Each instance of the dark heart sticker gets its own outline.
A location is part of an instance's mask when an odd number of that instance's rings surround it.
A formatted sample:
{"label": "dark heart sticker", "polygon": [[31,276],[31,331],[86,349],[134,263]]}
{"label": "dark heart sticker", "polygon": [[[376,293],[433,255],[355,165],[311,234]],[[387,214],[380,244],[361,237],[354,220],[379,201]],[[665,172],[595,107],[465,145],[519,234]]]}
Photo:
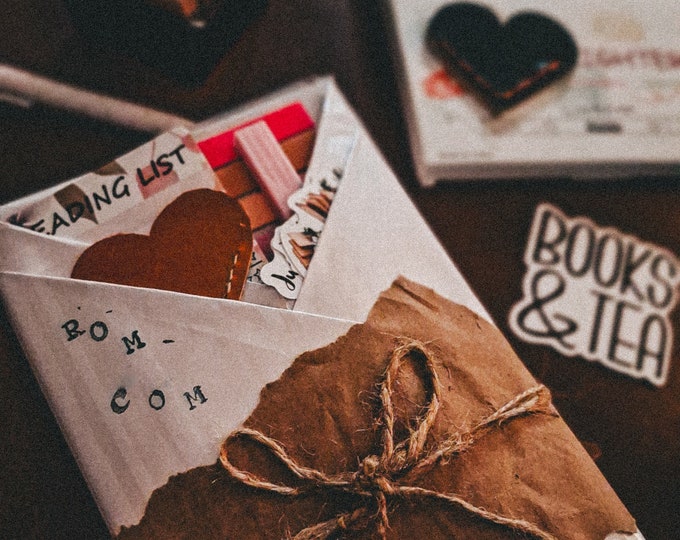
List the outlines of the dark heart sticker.
{"label": "dark heart sticker", "polygon": [[572,70],[576,63],[578,55],[577,46],[568,31],[560,24],[544,15],[531,12],[521,12],[514,15],[504,24],[486,7],[472,3],[461,2],[446,5],[435,14],[428,25],[426,40],[430,50],[443,61],[451,75],[460,81],[464,87],[479,98],[495,116],[501,113],[566,75]]}

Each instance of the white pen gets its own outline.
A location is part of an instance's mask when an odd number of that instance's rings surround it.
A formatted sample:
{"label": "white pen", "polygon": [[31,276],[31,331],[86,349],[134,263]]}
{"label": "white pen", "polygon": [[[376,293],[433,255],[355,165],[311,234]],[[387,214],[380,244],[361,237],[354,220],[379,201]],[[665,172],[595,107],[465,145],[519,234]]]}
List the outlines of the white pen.
{"label": "white pen", "polygon": [[67,110],[103,121],[123,126],[135,130],[154,133],[164,132],[172,128],[182,126],[190,129],[194,124],[191,120],[143,106],[69,85],[4,64],[0,64],[0,99],[28,108],[36,101],[53,107]]}

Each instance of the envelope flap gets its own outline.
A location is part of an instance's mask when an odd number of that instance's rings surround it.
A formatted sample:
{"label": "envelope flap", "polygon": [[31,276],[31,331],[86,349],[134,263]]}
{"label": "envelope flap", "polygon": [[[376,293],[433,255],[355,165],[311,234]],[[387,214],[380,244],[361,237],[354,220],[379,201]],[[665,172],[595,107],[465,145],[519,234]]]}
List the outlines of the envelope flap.
{"label": "envelope flap", "polygon": [[325,227],[294,309],[327,316],[362,321],[379,295],[400,275],[429,286],[444,296],[466,306],[491,321],[489,316],[405,192],[368,135],[362,131],[333,202]]}
{"label": "envelope flap", "polygon": [[18,338],[112,532],[139,521],[150,493],[173,474],[216,461],[221,439],[242,422],[256,405],[260,389],[277,378],[300,353],[326,345],[347,331],[352,322],[231,301],[211,299],[167,292],[57,278],[38,277],[15,273],[0,273],[0,290],[7,311]]}
{"label": "envelope flap", "polygon": [[87,245],[86,243],[72,240],[51,237],[15,226],[0,222],[0,266],[0,271],[22,272],[39,275],[68,277],[75,262]]}

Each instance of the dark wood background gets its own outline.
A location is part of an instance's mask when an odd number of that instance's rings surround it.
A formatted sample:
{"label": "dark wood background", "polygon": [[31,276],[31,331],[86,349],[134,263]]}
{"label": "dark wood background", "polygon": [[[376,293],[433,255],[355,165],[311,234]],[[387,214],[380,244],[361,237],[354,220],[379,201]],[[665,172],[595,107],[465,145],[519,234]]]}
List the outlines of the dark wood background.
{"label": "dark wood background", "polygon": [[[308,75],[332,73],[384,153],[422,214],[529,368],[553,390],[557,406],[580,439],[600,453],[597,464],[639,523],[648,540],[680,538],[680,359],[675,345],[669,383],[661,389],[619,375],[583,360],[563,357],[550,348],[525,344],[513,336],[507,325],[508,310],[521,296],[522,256],[534,210],[540,202],[551,202],[570,216],[586,215],[602,226],[609,225],[680,254],[680,171],[676,178],[580,182],[553,180],[475,182],[421,188],[415,180],[398,96],[396,75],[390,56],[388,30],[377,2],[342,0],[270,0],[265,12],[247,28],[239,41],[229,49],[216,41],[221,60],[202,83],[189,88],[168,71],[159,71],[115,50],[102,51],[83,40],[64,5],[54,0],[0,0],[0,59],[80,86],[200,120]],[[46,402],[4,319],[0,327],[0,538],[105,538],[108,533]],[[150,136],[44,107],[25,109],[0,104],[0,204],[95,168],[147,140]],[[91,24],[107,24],[104,13]],[[680,319],[674,314],[673,324],[677,334]],[[142,40],[144,36],[120,36]]]}

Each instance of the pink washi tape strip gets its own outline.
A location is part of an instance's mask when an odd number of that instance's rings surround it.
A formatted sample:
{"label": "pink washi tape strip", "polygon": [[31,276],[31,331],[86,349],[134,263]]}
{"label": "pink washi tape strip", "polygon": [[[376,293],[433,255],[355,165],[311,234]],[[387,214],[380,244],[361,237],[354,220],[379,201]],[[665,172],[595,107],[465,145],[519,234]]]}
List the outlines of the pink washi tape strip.
{"label": "pink washi tape strip", "polygon": [[234,147],[234,132],[260,121],[265,121],[279,142],[314,127],[314,122],[301,104],[296,102],[251,121],[249,121],[230,130],[197,143],[214,170],[232,161],[237,157]]}
{"label": "pink washi tape strip", "polygon": [[280,146],[275,136],[263,120],[235,131],[234,136],[235,148],[244,160],[252,174],[256,177],[258,183],[263,191],[267,194],[280,218],[284,220],[291,216],[292,212],[287,203],[288,197],[301,187],[302,181]]}

